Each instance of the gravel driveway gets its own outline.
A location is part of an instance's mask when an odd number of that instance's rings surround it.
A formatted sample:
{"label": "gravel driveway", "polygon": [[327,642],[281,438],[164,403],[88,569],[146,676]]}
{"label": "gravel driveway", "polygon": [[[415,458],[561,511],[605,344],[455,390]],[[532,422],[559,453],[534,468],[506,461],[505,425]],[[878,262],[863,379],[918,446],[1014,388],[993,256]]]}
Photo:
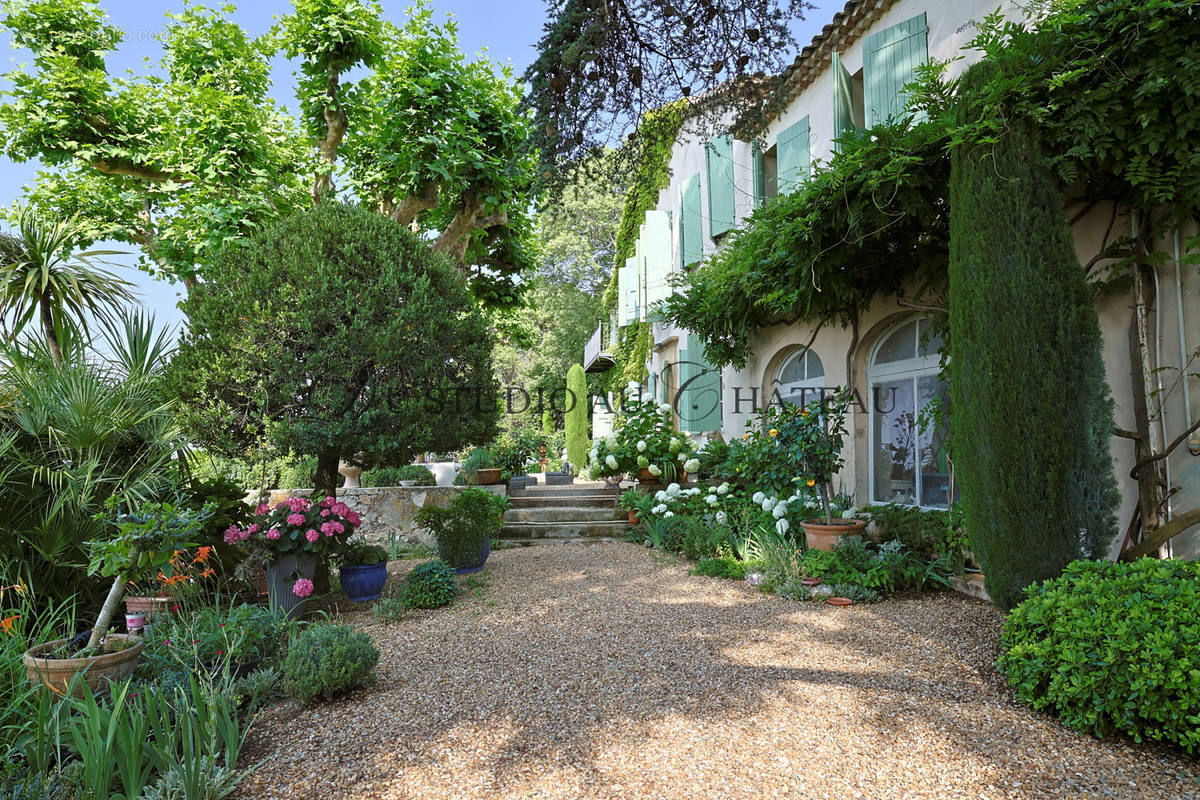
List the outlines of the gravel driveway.
{"label": "gravel driveway", "polygon": [[[365,799],[552,798],[568,799],[877,798],[1200,798],[1197,763],[1161,749],[1081,736],[1015,703],[992,667],[1001,616],[987,604],[949,595],[842,608],[779,600],[730,581],[690,576],[685,563],[627,543],[533,547],[492,553],[482,589],[468,590],[452,608],[411,614],[396,624],[377,623],[363,610],[342,617],[372,635],[381,651],[377,683],[338,702],[305,709],[290,701],[265,713],[251,732],[244,764],[271,757],[242,784],[241,798]],[[395,562],[390,569],[402,574],[413,562]]]}

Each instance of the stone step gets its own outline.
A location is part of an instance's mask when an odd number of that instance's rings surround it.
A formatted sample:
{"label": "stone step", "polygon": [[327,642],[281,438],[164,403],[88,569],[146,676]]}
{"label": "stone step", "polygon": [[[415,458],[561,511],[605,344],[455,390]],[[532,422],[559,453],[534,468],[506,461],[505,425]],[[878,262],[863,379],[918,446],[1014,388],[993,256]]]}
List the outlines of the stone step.
{"label": "stone step", "polygon": [[531,487],[515,492],[520,495],[529,496],[570,497],[592,495],[607,495],[619,498],[620,490],[615,488],[609,488],[599,484],[592,485],[578,485],[558,487],[554,486],[543,486]]}
{"label": "stone step", "polygon": [[620,508],[600,506],[550,506],[544,507],[537,506],[533,507],[513,507],[504,514],[504,522],[578,522],[627,520],[627,512]]}
{"label": "stone step", "polygon": [[533,496],[518,492],[509,496],[512,508],[557,508],[566,506],[583,507],[598,507],[615,508],[619,497],[612,495],[581,495],[569,497],[543,496]]}
{"label": "stone step", "polygon": [[499,538],[520,540],[527,539],[569,539],[599,537],[619,538],[629,529],[628,521],[606,521],[558,522],[518,522],[506,523],[500,531]]}
{"label": "stone step", "polygon": [[510,548],[536,546],[572,545],[587,545],[625,542],[623,538],[596,536],[584,538],[553,538],[531,539],[504,539],[504,548]]}

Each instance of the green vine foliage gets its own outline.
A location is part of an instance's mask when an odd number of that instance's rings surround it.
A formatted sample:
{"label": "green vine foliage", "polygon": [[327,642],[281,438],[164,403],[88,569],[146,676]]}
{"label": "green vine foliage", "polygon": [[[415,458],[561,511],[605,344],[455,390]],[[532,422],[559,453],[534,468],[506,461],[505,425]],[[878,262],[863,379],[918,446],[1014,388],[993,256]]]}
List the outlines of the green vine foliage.
{"label": "green vine foliage", "polygon": [[[684,290],[667,302],[666,316],[704,338],[710,361],[743,367],[750,352],[750,338],[757,327],[792,322],[847,324],[878,295],[896,294],[911,283],[918,292],[942,293],[946,287],[949,150],[967,143],[990,144],[1020,119],[1040,128],[1048,162],[1072,199],[1141,209],[1159,231],[1200,213],[1200,84],[1200,5],[1182,0],[1118,0],[1102,3],[1079,0],[1054,0],[1036,5],[1037,21],[1012,22],[998,14],[987,17],[970,46],[998,65],[990,81],[967,89],[937,76],[943,64],[926,65],[908,89],[922,122],[900,121],[848,136],[830,162],[816,167],[809,181],[793,194],[777,198],[758,210],[715,256],[678,282]],[[950,116],[948,101],[968,90],[983,112],[965,125]],[[1128,242],[1111,244],[1111,254],[1120,257]],[[1120,261],[1103,279],[1116,279]]]}
{"label": "green vine foliage", "polygon": [[912,279],[923,285],[944,282],[948,242],[947,189],[950,164],[945,150],[949,130],[940,120],[916,125],[906,121],[853,133],[841,139],[841,150],[828,163],[815,166],[812,176],[797,192],[776,198],[757,211],[717,254],[677,282],[687,290],[673,295],[664,306],[667,318],[704,338],[707,358],[714,364],[744,366],[751,350],[750,335],[755,328],[779,323],[836,321],[846,325],[879,294],[897,294]]}
{"label": "green vine foliage", "polygon": [[[627,194],[616,239],[614,258],[615,266],[604,294],[604,306],[611,310],[617,308],[618,270],[633,255],[641,224],[647,211],[656,207],[661,191],[670,185],[669,162],[672,150],[686,117],[688,102],[684,99],[645,114],[637,138],[627,146],[639,149],[635,159],[637,167]],[[613,369],[609,371],[609,388],[618,388],[631,381],[641,382],[646,376],[645,363],[652,343],[649,323],[635,322],[619,333]]]}

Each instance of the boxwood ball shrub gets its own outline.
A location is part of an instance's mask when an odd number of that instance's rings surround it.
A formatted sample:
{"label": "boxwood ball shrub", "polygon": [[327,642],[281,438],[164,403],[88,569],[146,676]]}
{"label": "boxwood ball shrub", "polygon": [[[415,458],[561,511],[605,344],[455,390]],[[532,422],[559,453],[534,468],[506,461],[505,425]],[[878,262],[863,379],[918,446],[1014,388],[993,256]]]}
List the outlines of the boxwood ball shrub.
{"label": "boxwood ball shrub", "polygon": [[431,560],[416,565],[406,578],[399,597],[401,603],[408,608],[438,608],[451,604],[457,592],[457,584],[453,569],[443,561]]}
{"label": "boxwood ball shrub", "polygon": [[370,680],[380,655],[367,634],[358,632],[347,626],[321,625],[307,628],[291,644],[284,665],[285,689],[288,693],[305,702],[332,698],[338,694],[366,684]]}
{"label": "boxwood ball shrub", "polygon": [[1022,700],[1037,709],[1056,713],[1068,727],[1101,736],[1114,732],[1126,733],[1138,741],[1148,739],[1172,743],[1194,753],[1200,744],[1200,563],[1146,558],[1126,563],[1076,561],[1067,566],[1061,577],[1026,588],[1024,600],[1011,611],[1004,625],[999,666]]}

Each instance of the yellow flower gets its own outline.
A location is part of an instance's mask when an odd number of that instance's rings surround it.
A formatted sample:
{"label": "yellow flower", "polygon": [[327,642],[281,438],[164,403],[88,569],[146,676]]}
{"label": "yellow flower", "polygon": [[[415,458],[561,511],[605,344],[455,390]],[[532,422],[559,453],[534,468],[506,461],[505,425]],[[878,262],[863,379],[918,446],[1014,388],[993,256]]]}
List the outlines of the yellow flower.
{"label": "yellow flower", "polygon": [[773,428],[768,431],[768,435],[771,437],[776,437],[778,434],[778,429],[774,428]]}
{"label": "yellow flower", "polygon": [[750,438],[750,433],[748,432],[743,434],[742,438],[744,439],[742,440],[746,440]]}
{"label": "yellow flower", "polygon": [[815,486],[815,480],[813,479],[808,479],[807,484],[807,486],[811,487]]}

